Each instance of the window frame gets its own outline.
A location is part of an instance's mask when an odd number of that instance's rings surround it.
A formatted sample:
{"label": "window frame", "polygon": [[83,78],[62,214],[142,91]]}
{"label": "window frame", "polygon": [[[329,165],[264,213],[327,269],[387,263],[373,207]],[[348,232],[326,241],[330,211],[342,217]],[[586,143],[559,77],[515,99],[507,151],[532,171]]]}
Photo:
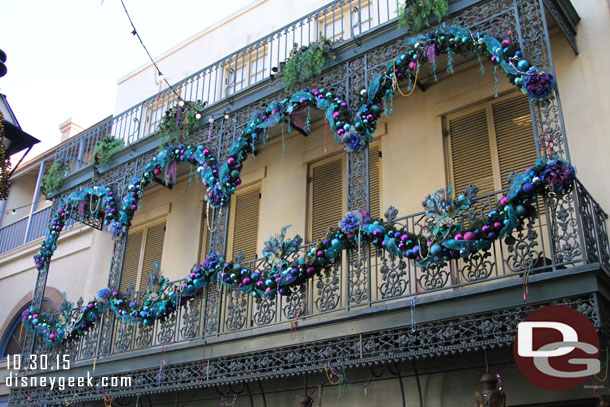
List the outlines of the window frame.
{"label": "window frame", "polygon": [[[484,110],[487,123],[488,139],[491,158],[494,191],[498,191],[503,190],[501,174],[500,162],[493,109],[493,105],[513,99],[524,97],[521,93],[512,93],[497,98],[493,98],[471,106],[456,112],[448,114],[443,117],[444,141],[444,146],[446,169],[446,185],[455,188],[453,153],[451,144],[451,134],[450,121],[458,119],[470,115],[476,112]],[[453,191],[460,194],[463,191]]]}

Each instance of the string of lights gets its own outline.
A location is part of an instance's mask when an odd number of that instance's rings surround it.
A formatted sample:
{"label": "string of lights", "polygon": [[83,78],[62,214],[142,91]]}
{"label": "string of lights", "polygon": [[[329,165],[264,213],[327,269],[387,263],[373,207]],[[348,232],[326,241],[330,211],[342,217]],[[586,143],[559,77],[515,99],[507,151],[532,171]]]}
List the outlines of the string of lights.
{"label": "string of lights", "polygon": [[[35,203],[30,203],[21,206],[15,207],[5,210],[5,214],[9,214],[10,213],[15,214],[17,210],[29,207],[33,205]],[[44,199],[42,199],[36,202],[36,204],[38,204],[46,200]]]}
{"label": "string of lights", "polygon": [[149,58],[151,62],[157,71],[158,76],[166,83],[169,88],[176,96],[179,100],[183,100],[179,93],[178,93],[165,77],[151,55],[144,43],[136,28],[123,0],[121,0],[121,3],[129,21],[132,27],[132,31],[131,34],[137,37],[142,46]]}

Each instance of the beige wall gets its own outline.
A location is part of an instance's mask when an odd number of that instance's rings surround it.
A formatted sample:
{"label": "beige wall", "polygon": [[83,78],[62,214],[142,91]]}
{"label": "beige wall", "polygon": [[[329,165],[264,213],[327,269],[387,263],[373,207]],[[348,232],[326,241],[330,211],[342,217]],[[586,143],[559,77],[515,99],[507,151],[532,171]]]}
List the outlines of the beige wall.
{"label": "beige wall", "polygon": [[[6,210],[10,212],[4,214],[0,227],[4,227],[28,216],[31,208],[30,206],[34,195],[37,177],[37,171],[36,173],[26,174],[18,178],[13,184],[10,189],[10,193],[6,205]],[[15,214],[11,211],[15,207]]]}
{"label": "beige wall", "polygon": [[610,86],[608,81],[607,68],[610,64],[610,55],[602,45],[610,36],[610,4],[605,0],[574,0],[573,3],[581,18],[578,28],[577,40],[579,55],[575,54],[560,32],[553,36],[551,41],[569,144],[571,160],[577,171],[577,175],[606,212],[610,211],[610,190],[607,177],[610,172],[610,161],[607,157],[610,153],[610,135],[608,128],[607,119],[610,115]]}

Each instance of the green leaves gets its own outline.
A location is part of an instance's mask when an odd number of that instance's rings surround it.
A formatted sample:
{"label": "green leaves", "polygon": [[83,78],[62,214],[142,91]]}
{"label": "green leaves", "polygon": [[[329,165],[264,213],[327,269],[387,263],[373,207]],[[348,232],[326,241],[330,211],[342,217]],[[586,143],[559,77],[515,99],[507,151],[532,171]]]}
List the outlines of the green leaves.
{"label": "green leaves", "polygon": [[321,41],[297,49],[297,43],[292,51],[291,50],[289,59],[285,62],[281,68],[281,74],[284,88],[289,91],[295,90],[298,85],[315,76],[320,74],[327,58],[332,56],[330,52],[331,44],[330,40],[323,37]]}
{"label": "green leaves", "polygon": [[43,179],[43,183],[41,187],[41,192],[48,198],[53,192],[58,190],[61,186],[63,184],[63,180],[68,170],[68,166],[66,162],[61,161],[59,162],[55,162],[49,169],[49,170]]}
{"label": "green leaves", "polygon": [[96,147],[94,153],[94,162],[97,167],[104,166],[108,164],[112,161],[112,157],[125,145],[122,139],[117,139],[108,133]]}
{"label": "green leaves", "polygon": [[448,0],[406,0],[405,6],[398,9],[398,28],[405,26],[411,32],[417,32],[424,26],[429,27],[431,17],[434,16],[440,22],[447,13],[448,11]]}

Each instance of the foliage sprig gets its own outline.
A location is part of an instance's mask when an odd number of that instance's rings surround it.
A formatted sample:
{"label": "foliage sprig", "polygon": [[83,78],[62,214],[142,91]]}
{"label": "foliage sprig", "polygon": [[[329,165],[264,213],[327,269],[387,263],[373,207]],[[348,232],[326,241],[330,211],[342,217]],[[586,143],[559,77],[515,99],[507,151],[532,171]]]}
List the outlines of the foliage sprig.
{"label": "foliage sprig", "polygon": [[439,22],[448,12],[448,0],[406,0],[404,7],[399,7],[398,12],[398,24],[399,28],[404,26],[411,32],[417,32],[424,26],[429,27],[431,16],[435,16]]}
{"label": "foliage sprig", "polygon": [[327,59],[334,57],[331,51],[332,44],[329,39],[323,37],[320,41],[309,45],[300,47],[295,43],[293,48],[290,52],[289,59],[279,68],[272,68],[273,71],[281,74],[283,84],[285,89],[289,91],[295,90],[298,85],[321,73],[323,67]]}
{"label": "foliage sprig", "polygon": [[114,154],[121,150],[124,145],[124,141],[122,139],[114,137],[108,133],[96,147],[94,153],[94,162],[96,166],[104,166],[110,163]]}
{"label": "foliage sprig", "polygon": [[62,186],[64,178],[66,175],[69,169],[67,162],[63,161],[56,161],[49,169],[49,170],[43,179],[43,183],[41,187],[41,192],[48,198],[53,192],[58,190]]}

